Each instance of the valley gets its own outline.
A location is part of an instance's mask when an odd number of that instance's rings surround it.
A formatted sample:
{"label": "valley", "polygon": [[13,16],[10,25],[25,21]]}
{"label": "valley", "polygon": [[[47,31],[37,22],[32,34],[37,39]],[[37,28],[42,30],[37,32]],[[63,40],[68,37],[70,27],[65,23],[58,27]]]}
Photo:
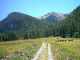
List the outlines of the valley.
{"label": "valley", "polygon": [[[0,19],[4,17],[1,17],[1,15],[5,16],[5,18],[0,21],[0,60],[80,60],[80,5],[76,6],[75,7],[71,9],[69,13],[67,13],[68,10],[61,13],[59,12],[62,10],[66,10],[68,8],[67,6],[69,5],[62,4],[59,5],[65,6],[64,5],[67,7],[67,8],[63,7],[59,7],[58,6],[58,3],[57,5],[55,3],[55,5],[51,2],[52,3],[51,8],[52,6],[52,10],[49,6],[51,5],[50,4],[49,2],[44,3],[40,3],[40,6],[38,6],[39,0],[37,0],[37,5],[36,4],[35,2],[27,2],[25,3],[25,7],[30,7],[34,8],[26,10],[28,8],[23,8],[22,3],[21,1],[20,7],[21,8],[22,7],[21,11],[20,10],[16,10],[12,9],[14,8],[17,6],[19,8],[18,6],[17,5],[19,1],[14,1],[17,2],[17,4],[11,3],[10,6],[11,11],[6,10],[2,8],[3,9],[0,15]],[[45,3],[49,3],[49,5],[48,8],[38,9],[36,8],[39,8],[43,6],[47,6],[48,4]],[[39,17],[36,15],[40,13],[41,15]],[[26,5],[26,3],[29,3],[27,4],[31,3],[32,4],[30,5]],[[12,2],[11,0],[10,1],[6,1],[7,3],[11,1]],[[57,1],[56,3],[60,0],[54,0]],[[72,0],[71,0],[68,3],[70,2],[70,5]],[[8,6],[6,5],[4,5],[3,7]],[[32,15],[28,15],[30,12],[31,14]],[[2,1],[6,4],[3,0],[0,1]],[[15,4],[15,7],[12,6]],[[35,4],[36,6],[32,7]],[[59,10],[56,8],[60,8]],[[46,1],[41,0],[44,2]],[[0,6],[2,7],[3,4]],[[5,8],[8,9],[8,7]],[[50,9],[50,10],[48,9],[49,7]],[[36,17],[34,16],[35,14],[36,16]],[[28,1],[30,0],[26,0]],[[64,2],[66,2],[65,0]],[[29,11],[31,10],[31,12]],[[61,3],[61,0],[60,1]],[[45,4],[47,5],[44,5]],[[42,11],[43,10],[45,11]],[[43,14],[45,15],[42,15]]]}

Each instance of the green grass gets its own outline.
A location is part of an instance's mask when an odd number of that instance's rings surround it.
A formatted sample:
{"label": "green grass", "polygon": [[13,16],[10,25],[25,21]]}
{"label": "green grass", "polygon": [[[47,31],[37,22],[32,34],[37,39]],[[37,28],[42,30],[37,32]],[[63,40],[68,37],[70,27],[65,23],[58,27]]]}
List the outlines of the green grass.
{"label": "green grass", "polygon": [[0,59],[5,57],[6,56],[10,56],[8,60],[21,60],[25,59],[26,60],[30,60],[32,57],[33,59],[33,57],[37,51],[40,47],[42,43],[42,39],[31,39],[27,40],[22,40],[14,41],[0,42]]}
{"label": "green grass", "polygon": [[[59,39],[50,37],[49,40],[49,41],[52,45],[52,49],[54,54],[55,60],[80,60],[80,39],[72,38],[57,38]],[[68,41],[64,42],[66,41],[60,41],[62,42],[56,40],[67,40],[71,39],[74,41]]]}

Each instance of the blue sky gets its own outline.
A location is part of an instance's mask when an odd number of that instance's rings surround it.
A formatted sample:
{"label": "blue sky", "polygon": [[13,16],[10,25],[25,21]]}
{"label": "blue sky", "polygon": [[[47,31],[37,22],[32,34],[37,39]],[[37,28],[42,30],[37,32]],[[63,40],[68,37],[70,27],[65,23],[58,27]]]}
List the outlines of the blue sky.
{"label": "blue sky", "polygon": [[79,5],[80,5],[80,0],[0,0],[0,20],[4,19],[9,13],[17,11],[17,12],[21,12],[35,17],[41,16],[49,12],[53,12],[64,13],[69,13]]}

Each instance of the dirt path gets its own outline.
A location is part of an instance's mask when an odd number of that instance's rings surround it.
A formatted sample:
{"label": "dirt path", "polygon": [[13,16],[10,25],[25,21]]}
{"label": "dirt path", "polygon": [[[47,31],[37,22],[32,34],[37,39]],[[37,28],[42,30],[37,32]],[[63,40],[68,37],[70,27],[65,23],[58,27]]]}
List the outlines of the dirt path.
{"label": "dirt path", "polygon": [[43,42],[43,43],[41,47],[38,51],[35,56],[32,60],[53,60],[53,57],[51,51],[51,45],[47,43]]}
{"label": "dirt path", "polygon": [[53,57],[51,49],[51,45],[49,43],[48,46],[48,60],[54,60]]}

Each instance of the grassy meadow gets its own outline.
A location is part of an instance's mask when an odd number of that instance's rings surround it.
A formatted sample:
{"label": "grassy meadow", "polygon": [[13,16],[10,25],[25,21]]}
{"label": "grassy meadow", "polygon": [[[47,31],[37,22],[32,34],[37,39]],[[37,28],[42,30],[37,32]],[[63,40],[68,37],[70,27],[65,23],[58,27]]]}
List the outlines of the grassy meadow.
{"label": "grassy meadow", "polygon": [[13,60],[31,60],[33,58],[40,47],[43,41],[44,42],[45,40],[49,40],[47,42],[51,44],[52,54],[53,52],[53,58],[56,60],[80,60],[80,39],[78,38],[67,38],[53,37],[49,37],[47,38],[40,38],[36,39],[22,40],[12,41],[0,42],[0,60],[2,59]]}
{"label": "grassy meadow", "polygon": [[42,43],[42,39],[30,39],[28,40],[22,40],[12,41],[0,42],[0,60],[2,59],[13,60],[30,60],[32,57],[33,59],[33,57],[37,51],[40,47]]}
{"label": "grassy meadow", "polygon": [[51,42],[52,47],[52,51],[54,55],[53,55],[55,60],[80,60],[80,39],[78,38],[59,38],[61,37],[56,38],[58,37],[54,38],[50,37],[49,39],[48,37],[50,44]]}

